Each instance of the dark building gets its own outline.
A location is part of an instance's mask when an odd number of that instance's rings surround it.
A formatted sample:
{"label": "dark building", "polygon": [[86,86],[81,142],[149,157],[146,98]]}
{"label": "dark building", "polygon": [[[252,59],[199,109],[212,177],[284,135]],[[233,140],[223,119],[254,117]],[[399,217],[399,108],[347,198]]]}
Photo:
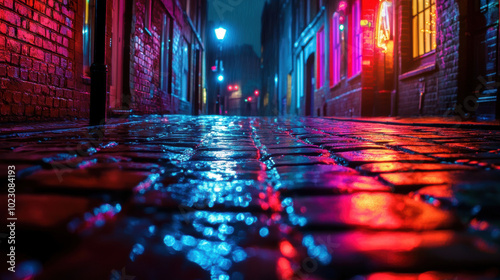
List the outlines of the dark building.
{"label": "dark building", "polygon": [[223,90],[223,94],[226,106],[227,115],[256,115],[259,96],[254,95],[256,90],[260,92],[260,62],[259,58],[251,45],[245,45],[229,47],[223,54],[222,58],[225,70],[225,80]]}
{"label": "dark building", "polygon": [[261,46],[262,90],[259,102],[260,108],[260,114],[265,115],[277,115],[284,110],[280,110],[280,91],[278,91],[278,65],[280,61],[290,59],[280,57],[279,49],[280,29],[280,5],[281,1],[267,1],[264,6],[262,14]]}
{"label": "dark building", "polygon": [[463,119],[471,117],[488,118],[498,117],[498,20],[499,9],[497,1],[410,0],[400,1],[351,0],[347,1],[328,0],[277,0],[268,2],[263,13],[262,53],[264,78],[263,83],[266,92],[272,88],[272,76],[276,74],[272,101],[262,108],[266,113],[279,108],[279,113],[319,116],[397,116],[434,115],[458,116]]}
{"label": "dark building", "polygon": [[[228,46],[218,41],[214,31],[219,26],[209,22],[207,30],[207,49],[207,105],[209,114],[219,114],[216,110],[216,103],[218,92],[220,91],[222,109],[222,114],[233,115],[253,115],[257,114],[258,103],[261,83],[260,80],[260,61],[252,46],[247,44],[243,45],[236,45]],[[221,59],[223,65],[222,69],[217,69],[216,59]],[[218,81],[217,78],[221,73],[224,77],[223,81]],[[254,93],[258,90],[257,95]]]}
{"label": "dark building", "polygon": [[[204,73],[204,35],[206,15],[206,1],[202,0],[114,0],[107,1],[106,26],[97,26],[106,30],[107,96],[108,113],[198,113],[203,111]],[[0,2],[0,121],[13,121],[82,118],[89,118],[90,66],[93,62],[95,15],[95,0],[43,1],[32,0],[28,1],[7,0]]]}

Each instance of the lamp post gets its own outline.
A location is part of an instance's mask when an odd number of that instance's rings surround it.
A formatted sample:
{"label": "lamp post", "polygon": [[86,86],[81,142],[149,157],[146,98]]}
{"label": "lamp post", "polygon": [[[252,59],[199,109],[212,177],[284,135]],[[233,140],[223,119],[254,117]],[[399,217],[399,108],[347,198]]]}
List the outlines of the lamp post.
{"label": "lamp post", "polygon": [[226,33],[226,29],[220,27],[214,30],[217,38],[219,42],[218,46],[217,59],[217,67],[218,73],[217,78],[219,85],[218,83],[216,106],[216,112],[220,115],[222,115],[221,98],[221,89],[223,80],[224,80],[222,64],[221,58],[222,54],[222,42],[224,38]]}

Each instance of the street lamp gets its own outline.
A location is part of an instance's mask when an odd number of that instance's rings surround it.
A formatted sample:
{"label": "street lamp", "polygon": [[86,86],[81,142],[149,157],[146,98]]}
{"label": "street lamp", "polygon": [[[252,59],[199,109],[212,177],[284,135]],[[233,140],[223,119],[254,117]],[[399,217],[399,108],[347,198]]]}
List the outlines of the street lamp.
{"label": "street lamp", "polygon": [[217,97],[216,104],[216,112],[220,115],[222,115],[221,100],[221,91],[222,83],[224,79],[222,66],[221,56],[222,50],[222,41],[224,38],[226,33],[226,29],[220,27],[214,30],[217,38],[219,41],[219,46],[217,54],[217,68],[219,71],[219,75],[218,73],[217,80],[219,81]]}

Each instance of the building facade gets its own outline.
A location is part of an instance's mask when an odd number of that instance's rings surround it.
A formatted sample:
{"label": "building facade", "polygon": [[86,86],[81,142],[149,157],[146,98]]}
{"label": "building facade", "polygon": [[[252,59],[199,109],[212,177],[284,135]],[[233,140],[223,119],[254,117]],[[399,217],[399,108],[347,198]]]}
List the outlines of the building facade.
{"label": "building facade", "polygon": [[[409,116],[426,115],[457,116],[463,119],[474,117],[490,119],[498,116],[498,33],[498,1],[490,0],[330,0],[310,0],[306,1],[283,0],[269,2],[267,8],[274,6],[275,11],[263,15],[263,22],[271,20],[273,15],[279,15],[278,27],[274,27],[278,39],[263,36],[264,80],[275,74],[277,103],[267,105],[280,108],[279,113],[285,115],[334,116]],[[265,47],[272,42],[277,45],[275,49]],[[277,51],[274,59],[265,60]]]}
{"label": "building facade", "polygon": [[93,62],[94,38],[94,28],[105,28],[106,33],[107,97],[108,115],[115,113],[150,114],[177,113],[196,114],[203,111],[204,69],[204,28],[206,17],[206,0],[118,0],[106,1],[106,27],[95,27],[96,0],[26,0],[8,0],[0,2],[0,121],[13,121],[88,118],[91,75],[90,69]]}

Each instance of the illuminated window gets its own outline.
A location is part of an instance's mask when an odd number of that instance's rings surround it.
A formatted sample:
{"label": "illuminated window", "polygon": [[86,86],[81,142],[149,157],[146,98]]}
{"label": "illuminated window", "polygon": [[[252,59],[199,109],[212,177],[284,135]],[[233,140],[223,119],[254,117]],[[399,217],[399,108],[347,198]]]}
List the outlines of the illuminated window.
{"label": "illuminated window", "polygon": [[330,76],[330,87],[335,86],[340,81],[341,75],[341,42],[340,17],[338,13],[334,13],[332,20],[331,29],[330,52],[330,72],[329,70]]}
{"label": "illuminated window", "polygon": [[412,0],[412,13],[413,17],[412,21],[413,31],[413,57],[417,57],[425,54],[432,51],[436,49],[436,7],[435,0]]}
{"label": "illuminated window", "polygon": [[181,93],[181,98],[184,100],[189,101],[190,96],[188,95],[189,89],[188,87],[189,83],[188,81],[189,77],[189,50],[188,46],[190,46],[184,38],[181,42],[182,58],[182,63],[181,88],[182,92]]}
{"label": "illuminated window", "polygon": [[351,56],[352,62],[350,65],[350,72],[349,70],[350,76],[356,75],[361,72],[362,60],[362,31],[360,23],[361,17],[360,0],[356,0],[352,5],[351,14],[351,28],[350,39],[352,43],[352,47]]}
{"label": "illuminated window", "polygon": [[85,0],[84,18],[83,31],[82,29],[83,37],[83,71],[84,75],[90,77],[90,67],[93,62],[94,38],[93,33],[94,29],[95,15],[95,0]]}
{"label": "illuminated window", "polygon": [[317,54],[316,58],[317,58],[316,64],[317,68],[317,79],[316,88],[318,89],[322,87],[324,83],[324,74],[325,76],[324,69],[325,54],[324,43],[324,29],[322,26],[319,31],[317,33],[317,47],[316,45],[317,50]]}
{"label": "illuminated window", "polygon": [[146,0],[145,8],[144,23],[144,27],[147,32],[147,33],[151,35],[151,23],[152,5],[152,0]]}
{"label": "illuminated window", "polygon": [[166,15],[164,15],[163,18],[162,34],[161,55],[161,89],[164,91],[168,91],[169,63],[169,53],[170,35],[169,37],[170,31],[170,18]]}

